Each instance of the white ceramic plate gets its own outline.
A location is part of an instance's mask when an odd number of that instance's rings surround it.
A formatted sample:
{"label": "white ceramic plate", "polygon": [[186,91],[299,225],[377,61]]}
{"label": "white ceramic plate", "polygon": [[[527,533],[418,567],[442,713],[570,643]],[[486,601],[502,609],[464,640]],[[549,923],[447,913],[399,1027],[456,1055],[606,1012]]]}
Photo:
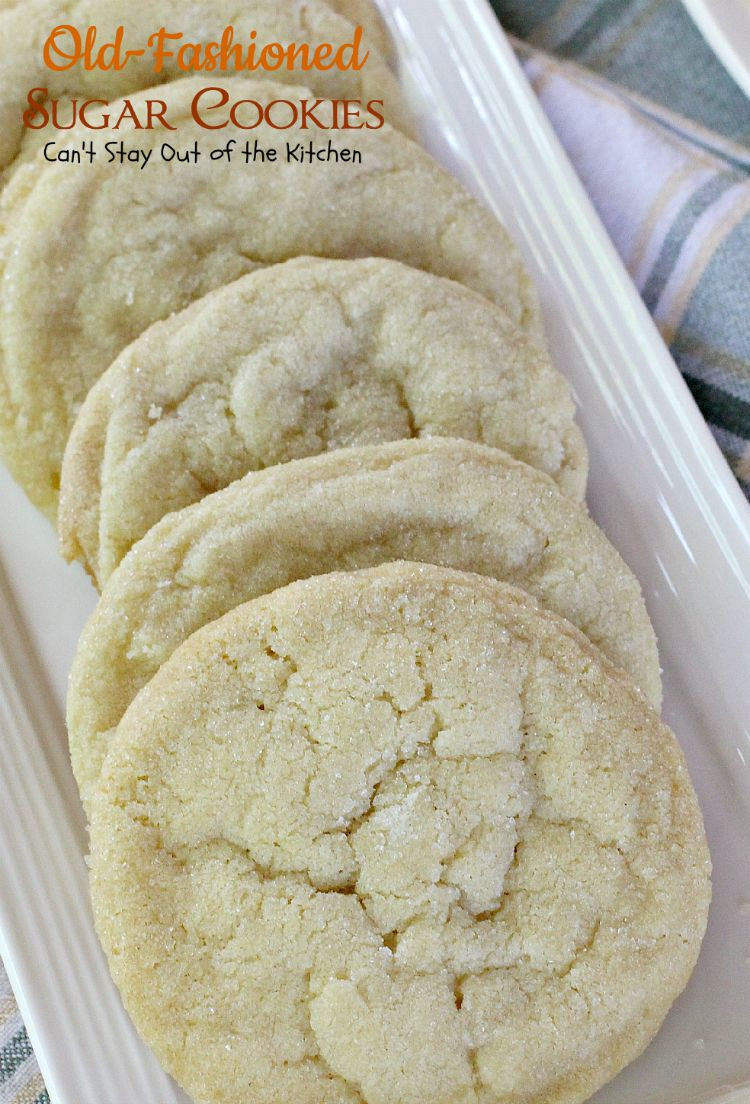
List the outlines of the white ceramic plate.
{"label": "white ceramic plate", "polygon": [[726,69],[746,95],[750,98],[750,0],[683,0],[683,4],[705,39]]}
{"label": "white ceramic plate", "polygon": [[[697,972],[653,1045],[597,1098],[601,1104],[676,1104],[750,1101],[750,616],[750,511],[545,119],[485,0],[382,0],[401,48],[403,72],[428,148],[504,219],[519,241],[539,285],[555,359],[575,388],[592,458],[590,509],[641,579],[661,643],[666,689],[665,714],[683,743],[702,802],[715,864],[715,895],[707,938]],[[0,472],[0,553],[6,576],[0,579],[0,727],[1,739],[0,855],[3,863],[0,946],[54,1104],[177,1104],[185,1100],[138,1041],[110,982],[93,933],[86,896],[83,819],[66,759],[63,708],[66,677],[78,634],[95,598],[81,571],[61,564],[51,530]]]}

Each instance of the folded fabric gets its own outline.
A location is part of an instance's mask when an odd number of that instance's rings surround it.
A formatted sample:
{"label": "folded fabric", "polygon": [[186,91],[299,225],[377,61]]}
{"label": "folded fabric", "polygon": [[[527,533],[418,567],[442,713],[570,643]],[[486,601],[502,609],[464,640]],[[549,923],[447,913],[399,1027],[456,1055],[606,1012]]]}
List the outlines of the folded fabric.
{"label": "folded fabric", "polygon": [[514,43],[537,94],[746,495],[750,495],[750,145],[750,103],[725,73],[676,0],[545,0],[539,3],[496,0],[494,6],[505,27],[526,37]]}
{"label": "folded fabric", "polygon": [[0,1104],[50,1104],[50,1100],[39,1070],[24,1026],[3,968],[0,963]]}

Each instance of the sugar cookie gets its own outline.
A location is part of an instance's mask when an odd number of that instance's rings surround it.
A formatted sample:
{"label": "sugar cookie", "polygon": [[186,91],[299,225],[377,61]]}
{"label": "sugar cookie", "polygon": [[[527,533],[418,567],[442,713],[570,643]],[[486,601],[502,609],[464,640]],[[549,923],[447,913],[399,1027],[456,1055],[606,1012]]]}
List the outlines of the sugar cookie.
{"label": "sugar cookie", "polygon": [[166,513],[187,505],[253,470],[343,446],[435,435],[463,437],[499,447],[552,475],[564,491],[581,500],[585,490],[587,455],[584,440],[573,420],[574,407],[564,380],[551,366],[547,352],[520,333],[503,310],[459,284],[384,259],[335,261],[305,258],[255,272],[214,292],[142,334],[97,381],[82,405],[65,452],[58,523],[66,557],[81,558],[100,587],[135,541]]}
{"label": "sugar cookie", "polygon": [[579,1104],[647,1045],[693,970],[706,924],[710,865],[699,807],[678,744],[645,701],[581,634],[512,586],[431,566],[392,564],[375,570],[307,579],[236,609],[188,639],[137,697],[120,724],[95,798],[91,831],[92,897],[97,928],[128,1012],[163,1064],[194,1097],[209,1104],[489,1104]]}
{"label": "sugar cookie", "polygon": [[[43,164],[37,160],[19,169],[5,192],[0,217],[0,318],[0,449],[12,473],[36,504],[54,516],[64,447],[75,415],[91,386],[125,346],[153,323],[255,268],[305,254],[347,258],[366,255],[386,256],[467,284],[503,306],[517,324],[538,327],[535,295],[516,249],[504,229],[419,147],[393,129],[318,132],[314,143],[310,130],[277,131],[265,124],[253,132],[202,129],[191,117],[194,95],[207,95],[204,78],[167,83],[158,89],[179,129],[175,142],[189,151],[192,140],[199,144],[200,159],[193,164],[161,161],[162,131],[118,132],[126,150],[155,154],[146,168],[107,161],[111,132],[86,132],[101,157],[91,165]],[[218,126],[228,111],[219,100],[250,100],[261,105],[286,97],[297,103],[304,91],[268,81],[216,80],[200,113],[216,111],[211,117]],[[345,150],[361,155],[361,162],[315,161],[306,165],[287,159],[287,152],[310,145],[327,157]],[[276,151],[279,160],[244,164],[244,141]],[[232,140],[238,142],[231,163],[209,157]],[[332,121],[334,105],[326,100],[316,111],[322,122]],[[131,98],[143,103],[149,92]],[[82,138],[73,131],[71,147]]]}
{"label": "sugar cookie", "polygon": [[341,450],[254,473],[189,508],[167,516],[135,546],[109,580],[97,608],[83,632],[71,673],[68,700],[68,727],[73,768],[86,805],[113,733],[131,699],[189,634],[241,603],[297,579],[336,570],[369,566],[403,558],[438,563],[507,580],[535,594],[542,603],[582,628],[617,665],[626,669],[655,703],[660,701],[660,677],[656,644],[637,581],[585,511],[559,492],[550,478],[494,449],[462,441],[415,439],[386,445]]}

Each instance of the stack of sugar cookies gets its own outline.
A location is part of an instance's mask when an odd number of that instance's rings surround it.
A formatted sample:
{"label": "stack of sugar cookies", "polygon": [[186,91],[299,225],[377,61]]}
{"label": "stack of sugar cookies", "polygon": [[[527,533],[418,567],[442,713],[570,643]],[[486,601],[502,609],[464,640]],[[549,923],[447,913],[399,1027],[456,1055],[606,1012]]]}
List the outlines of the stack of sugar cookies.
{"label": "stack of sugar cookies", "polygon": [[[661,690],[657,646],[637,581],[584,510],[587,455],[566,384],[549,359],[533,286],[506,231],[413,141],[384,26],[371,0],[207,0],[195,3],[26,0],[3,7],[0,112],[1,223],[0,444],[6,462],[33,502],[57,520],[64,555],[83,561],[102,596],[83,634],[71,676],[68,719],[72,764],[90,820],[92,898],[97,929],[128,1011],[159,1059],[199,1104],[565,1104],[585,1099],[644,1049],[693,971],[707,919],[710,865],[699,808],[675,737],[658,719]],[[141,41],[161,25],[204,41],[231,24],[240,39],[349,42],[360,24],[370,53],[363,70],[284,74],[211,78],[217,104],[316,98],[316,115],[332,123],[340,99],[384,100],[385,127],[325,131],[325,145],[359,155],[297,163],[284,153],[311,132],[258,125],[251,141],[279,155],[248,160],[219,152],[248,138],[239,125],[201,129],[190,107],[206,80],[167,67],[155,92],[144,61],[114,72],[41,72],[40,42],[59,21]],[[123,128],[65,132],[61,149],[92,142],[98,156],[87,164],[46,160],[39,135],[18,125],[27,88],[37,82],[56,98],[128,96],[134,112],[158,93],[182,147],[199,141],[198,161],[109,162],[108,141],[157,152],[164,132]]]}

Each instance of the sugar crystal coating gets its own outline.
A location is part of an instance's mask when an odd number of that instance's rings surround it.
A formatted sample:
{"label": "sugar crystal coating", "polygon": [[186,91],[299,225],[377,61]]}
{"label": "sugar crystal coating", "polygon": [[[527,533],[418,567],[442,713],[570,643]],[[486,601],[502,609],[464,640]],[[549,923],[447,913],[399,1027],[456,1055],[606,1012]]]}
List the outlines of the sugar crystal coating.
{"label": "sugar crystal coating", "polygon": [[657,706],[661,697],[657,646],[637,580],[583,509],[559,492],[550,478],[496,450],[464,441],[429,438],[337,451],[253,473],[198,503],[164,518],[131,550],[110,579],[80,640],[70,679],[67,720],[73,766],[85,805],[101,767],[110,738],[132,698],[188,635],[239,604],[299,578],[406,558],[469,570],[509,581],[535,594],[543,604],[579,626],[618,665],[626,669]]}
{"label": "sugar crystal coating", "polygon": [[513,588],[485,579],[426,565],[392,564],[381,568],[305,580],[238,608],[189,638],[137,697],[120,724],[95,797],[92,824],[92,889],[97,926],[127,1008],[162,1062],[197,1099],[232,1104],[294,1100],[296,1104],[522,1104],[581,1101],[642,1050],[684,985],[699,951],[709,899],[709,861],[698,807],[678,745],[643,699],[579,632]]}

